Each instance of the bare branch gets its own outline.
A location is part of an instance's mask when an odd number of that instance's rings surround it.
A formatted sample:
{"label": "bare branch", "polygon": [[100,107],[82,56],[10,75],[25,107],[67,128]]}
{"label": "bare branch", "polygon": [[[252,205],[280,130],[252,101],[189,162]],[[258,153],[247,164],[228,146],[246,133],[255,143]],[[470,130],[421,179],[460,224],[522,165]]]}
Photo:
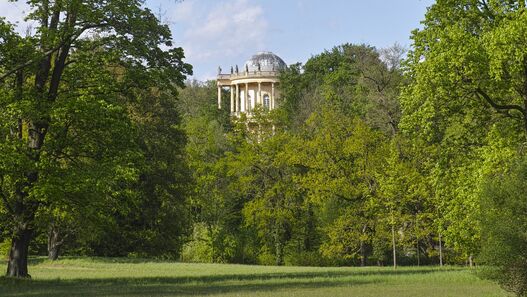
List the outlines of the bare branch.
{"label": "bare branch", "polygon": [[0,83],[8,77],[13,74],[20,70],[29,66],[37,62],[43,58],[54,53],[59,50],[68,42],[72,43],[86,31],[90,29],[104,27],[110,25],[107,23],[103,23],[95,25],[94,24],[85,26],[80,29],[75,33],[73,33],[63,40],[60,44],[45,52],[39,57],[28,61],[8,71],[0,76]]}
{"label": "bare branch", "polygon": [[496,103],[489,95],[480,88],[476,88],[476,96],[479,98],[483,97],[487,103],[489,103],[494,109],[498,111],[509,110],[516,110],[520,112],[525,116],[526,112],[524,108],[518,105],[512,104],[506,104],[504,105]]}
{"label": "bare branch", "polygon": [[5,73],[0,76],[0,82],[1,82],[9,76],[24,68],[25,68],[35,63],[43,57],[47,56],[53,53],[58,50],[62,45],[61,43],[61,45],[51,49],[43,53],[42,57],[30,60],[24,63]]}

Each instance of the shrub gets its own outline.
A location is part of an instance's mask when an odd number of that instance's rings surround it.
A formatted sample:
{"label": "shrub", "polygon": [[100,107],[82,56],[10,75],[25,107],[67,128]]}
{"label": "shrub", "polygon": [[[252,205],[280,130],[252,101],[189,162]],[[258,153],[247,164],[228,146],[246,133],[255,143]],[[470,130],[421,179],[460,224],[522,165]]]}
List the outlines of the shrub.
{"label": "shrub", "polygon": [[11,244],[11,240],[10,239],[6,239],[2,242],[0,242],[0,259],[7,259],[9,255],[9,252]]}
{"label": "shrub", "polygon": [[487,269],[485,276],[495,280],[505,289],[514,293],[518,296],[527,296],[527,191],[527,158],[518,162],[505,174],[489,177],[483,189],[481,197],[482,223],[482,245],[481,260],[492,268]]}
{"label": "shrub", "polygon": [[285,257],[285,264],[289,266],[333,266],[334,262],[327,258],[325,258],[317,251],[303,251],[305,252],[291,253]]}
{"label": "shrub", "polygon": [[269,252],[265,250],[264,249],[257,257],[259,266],[260,265],[264,265],[271,266],[276,265],[276,259],[275,255],[274,255]]}
{"label": "shrub", "polygon": [[213,259],[212,258],[212,251],[211,240],[206,228],[203,224],[195,224],[191,240],[184,244],[181,256],[181,260],[185,262],[190,262],[211,263]]}

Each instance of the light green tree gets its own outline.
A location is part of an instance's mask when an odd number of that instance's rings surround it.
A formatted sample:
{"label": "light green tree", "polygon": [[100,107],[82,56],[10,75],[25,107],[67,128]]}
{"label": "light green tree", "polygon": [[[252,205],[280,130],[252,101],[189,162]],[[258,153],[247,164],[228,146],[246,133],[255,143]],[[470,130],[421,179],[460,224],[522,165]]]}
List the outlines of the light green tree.
{"label": "light green tree", "polygon": [[[430,167],[428,175],[432,178],[439,211],[437,221],[439,231],[447,245],[471,261],[480,248],[480,211],[479,196],[484,182],[483,177],[491,171],[500,171],[517,152],[527,133],[526,108],[527,100],[527,52],[522,45],[526,37],[525,1],[479,1],[458,0],[454,1],[439,1],[430,7],[423,22],[424,28],[413,31],[414,48],[409,52],[406,70],[411,83],[405,90],[401,99],[403,118],[400,126],[413,138],[420,138],[436,149],[427,162],[436,163],[435,168]],[[498,129],[502,141],[497,150],[493,139]]]}

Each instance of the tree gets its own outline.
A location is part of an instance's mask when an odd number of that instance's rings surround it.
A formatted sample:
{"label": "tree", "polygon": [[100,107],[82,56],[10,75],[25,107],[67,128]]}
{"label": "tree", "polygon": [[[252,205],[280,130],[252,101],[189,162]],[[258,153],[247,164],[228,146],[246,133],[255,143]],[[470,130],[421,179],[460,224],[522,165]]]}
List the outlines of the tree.
{"label": "tree", "polygon": [[[525,42],[527,26],[524,1],[483,1],[457,0],[455,1],[439,1],[430,8],[423,23],[425,28],[413,31],[414,48],[409,52],[407,67],[413,83],[407,91],[412,96],[403,96],[404,110],[407,114],[407,120],[419,121],[424,132],[438,131],[430,137],[439,137],[449,118],[441,116],[461,113],[470,110],[474,116],[495,120],[508,119],[527,133],[525,112],[527,93],[527,57],[525,49],[521,44]],[[488,121],[483,127],[488,127],[492,122]]]}
{"label": "tree", "polygon": [[95,239],[86,243],[96,254],[110,256],[123,256],[132,255],[144,257],[156,257],[168,259],[177,259],[190,226],[188,200],[191,184],[190,171],[184,150],[187,139],[178,110],[178,94],[169,81],[163,81],[154,76],[141,75],[141,89],[131,85],[129,94],[122,104],[127,108],[135,133],[133,141],[142,158],[134,162],[137,178],[134,182],[123,185],[122,190],[118,195],[123,204],[110,213],[113,221],[99,222],[104,230]]}
{"label": "tree", "polygon": [[[35,216],[57,196],[48,188],[61,189],[51,182],[57,181],[58,171],[67,168],[59,165],[64,162],[77,169],[78,175],[70,174],[72,185],[90,178],[100,181],[94,168],[98,168],[100,155],[108,160],[114,173],[127,177],[134,174],[126,168],[129,161],[127,151],[129,134],[127,113],[117,99],[133,97],[130,92],[142,87],[143,78],[150,77],[172,88],[183,83],[184,75],[191,72],[190,66],[182,62],[183,49],[172,47],[170,32],[167,26],[161,25],[152,12],[142,6],[142,1],[61,1],[37,0],[28,2],[31,8],[28,18],[36,22],[36,36],[18,37],[7,23],[1,22],[1,38],[9,41],[1,54],[0,77],[2,96],[2,109],[6,111],[2,121],[2,149],[4,158],[2,164],[2,201],[11,223],[12,243],[7,272],[8,276],[27,277],[27,253],[32,234],[35,229]],[[74,155],[58,149],[67,139],[76,139]],[[86,78],[83,72],[88,66],[100,69],[103,76]],[[98,53],[105,57],[104,63],[97,64]],[[75,123],[78,129],[72,129],[67,117]],[[105,85],[104,78],[109,78],[111,83]],[[94,141],[99,145],[95,148],[90,146]],[[119,73],[119,68],[127,69],[124,73]],[[9,59],[5,57],[19,57],[18,59]],[[69,196],[61,195],[66,201]],[[22,63],[21,57],[27,57]],[[111,66],[115,71],[108,71]]]}
{"label": "tree", "polygon": [[294,144],[297,149],[296,153],[291,156],[291,163],[306,168],[297,178],[315,205],[326,212],[322,217],[326,217],[324,227],[327,233],[328,238],[322,246],[322,251],[326,256],[350,260],[359,259],[362,266],[366,264],[367,256],[367,246],[370,241],[373,228],[373,214],[372,203],[378,189],[376,174],[382,160],[384,140],[381,133],[370,128],[362,120],[349,118],[342,113],[329,107],[323,107],[322,111],[312,114],[304,137]]}
{"label": "tree", "polygon": [[[207,250],[209,255],[201,261],[220,262],[231,261],[236,258],[235,252],[240,242],[237,235],[241,232],[236,232],[241,223],[241,208],[243,207],[239,201],[240,196],[234,188],[235,184],[234,177],[229,175],[229,164],[227,155],[233,151],[233,145],[228,137],[224,127],[215,120],[202,115],[189,117],[185,120],[185,127],[188,137],[186,152],[193,179],[193,185],[190,197],[194,224],[196,233],[201,223],[205,228],[206,238],[196,238],[196,240],[206,241]],[[214,98],[214,94],[208,98]]]}
{"label": "tree", "polygon": [[297,64],[281,75],[286,116],[291,120],[286,122],[294,138],[288,146],[292,147],[289,164],[301,168],[295,178],[310,197],[309,201],[314,205],[318,226],[325,232],[320,249],[327,258],[341,259],[348,263],[359,260],[362,265],[366,264],[374,244],[382,251],[375,251],[377,257],[381,260],[386,245],[380,244],[384,239],[374,238],[383,232],[382,227],[376,225],[375,220],[378,210],[378,178],[386,172],[379,171],[385,160],[387,140],[397,134],[400,111],[398,101],[399,87],[403,80],[400,65],[402,49],[397,46],[379,51],[366,45],[344,44],[313,57],[303,66]]}
{"label": "tree", "polygon": [[235,177],[229,174],[229,154],[233,153],[238,143],[231,136],[232,125],[228,108],[218,109],[215,103],[217,87],[214,81],[201,82],[195,81],[188,81],[179,96],[178,108],[183,118],[183,125],[187,138],[185,150],[185,157],[188,163],[191,175],[191,182],[189,186],[189,204],[191,211],[191,221],[193,225],[193,236],[185,243],[184,252],[182,258],[187,261],[216,262],[242,262],[246,260],[243,249],[245,235],[241,226],[243,202],[235,184]]}
{"label": "tree", "polygon": [[[378,209],[374,212],[378,217],[376,221],[382,223],[378,225],[377,229],[381,229],[381,234],[391,233],[391,240],[393,264],[395,269],[397,266],[397,257],[398,251],[406,250],[415,248],[417,261],[418,265],[420,260],[420,241],[426,238],[432,232],[429,228],[430,211],[433,209],[430,204],[430,196],[427,192],[427,184],[412,160],[411,151],[407,148],[408,144],[402,139],[397,137],[391,140],[389,152],[384,163],[384,170],[378,173],[379,186],[378,201]],[[382,228],[389,227],[389,232],[382,232]]]}
{"label": "tree", "polygon": [[237,154],[232,156],[229,162],[231,166],[230,170],[236,178],[237,185],[244,198],[245,203],[242,212],[245,224],[257,233],[259,260],[262,264],[284,265],[289,245],[295,234],[303,234],[294,228],[301,227],[297,223],[305,213],[302,192],[293,179],[293,173],[298,169],[293,166],[288,166],[287,159],[282,150],[286,147],[290,136],[279,127],[273,125],[273,112],[269,113],[258,107],[253,112],[253,116],[245,121],[242,117],[239,126],[240,131],[246,138],[237,149]]}
{"label": "tree", "polygon": [[[409,53],[405,68],[411,83],[404,91],[401,100],[403,115],[400,126],[411,137],[425,142],[435,150],[427,162],[436,163],[435,168],[429,167],[429,177],[434,176],[435,195],[441,208],[437,223],[447,244],[470,261],[480,248],[480,207],[479,198],[484,181],[483,176],[503,169],[503,165],[516,155],[527,134],[526,106],[527,90],[527,52],[523,46],[526,37],[525,1],[483,1],[458,0],[454,1],[439,1],[429,8],[423,23],[425,28],[413,32],[414,47]],[[494,136],[499,136],[501,150],[497,150]]]}

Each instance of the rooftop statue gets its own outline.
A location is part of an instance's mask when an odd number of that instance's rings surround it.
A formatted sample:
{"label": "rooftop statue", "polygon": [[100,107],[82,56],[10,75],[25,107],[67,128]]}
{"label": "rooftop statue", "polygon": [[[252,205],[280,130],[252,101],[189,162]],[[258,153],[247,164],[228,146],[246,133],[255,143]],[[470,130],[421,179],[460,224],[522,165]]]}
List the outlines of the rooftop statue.
{"label": "rooftop statue", "polygon": [[277,87],[279,83],[279,72],[287,67],[284,61],[279,57],[271,52],[258,52],[245,62],[244,66],[245,70],[244,75],[239,75],[239,66],[231,67],[231,75],[221,74],[221,69],[220,67],[217,80],[218,90],[218,108],[222,108],[222,88],[230,88],[230,111],[233,116],[238,116],[243,113],[250,117],[254,108],[260,106],[265,110],[273,110],[279,103],[279,99],[280,95]]}

